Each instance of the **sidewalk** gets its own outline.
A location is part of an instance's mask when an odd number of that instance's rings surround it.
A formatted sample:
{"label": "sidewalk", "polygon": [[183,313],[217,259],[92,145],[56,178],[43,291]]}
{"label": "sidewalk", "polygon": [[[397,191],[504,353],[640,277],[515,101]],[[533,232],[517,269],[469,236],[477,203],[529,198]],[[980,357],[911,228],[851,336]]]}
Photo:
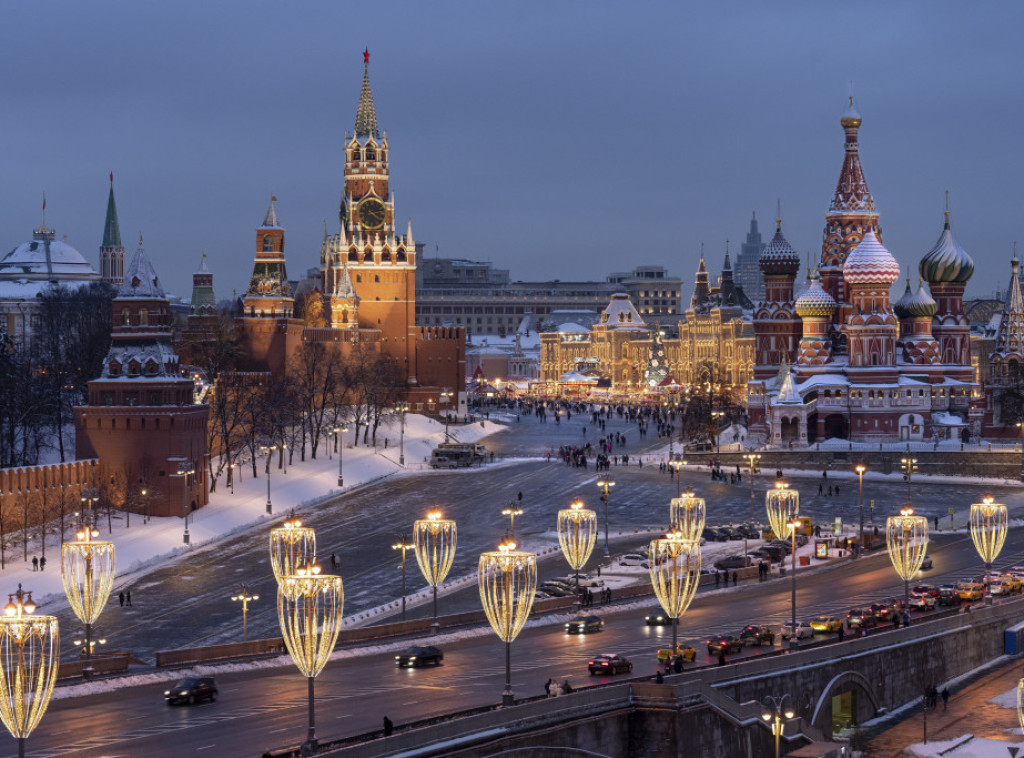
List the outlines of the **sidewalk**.
{"label": "sidewalk", "polygon": [[[940,698],[938,707],[927,712],[928,744],[974,735],[979,738],[1004,741],[1010,746],[1021,743],[1020,731],[1015,708],[1007,708],[988,701],[1015,689],[1021,676],[1021,661],[1014,658],[996,669],[961,687],[951,686],[948,710],[944,711]],[[924,724],[920,703],[912,709],[912,715],[868,741],[864,755],[873,758],[899,758],[916,755],[928,755],[922,749]],[[964,754],[958,750],[951,753],[951,758]],[[910,752],[907,748],[916,744],[915,752]],[[935,683],[940,692],[945,684]]]}

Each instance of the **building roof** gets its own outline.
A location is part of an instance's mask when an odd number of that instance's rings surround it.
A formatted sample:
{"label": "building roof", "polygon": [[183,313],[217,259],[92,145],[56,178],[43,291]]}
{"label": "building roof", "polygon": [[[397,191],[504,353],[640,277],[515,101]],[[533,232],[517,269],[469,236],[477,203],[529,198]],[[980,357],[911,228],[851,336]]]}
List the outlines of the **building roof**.
{"label": "building roof", "polygon": [[645,329],[646,325],[639,313],[633,305],[627,293],[614,293],[609,304],[602,313],[600,323],[614,329]]}
{"label": "building roof", "polygon": [[821,287],[817,274],[812,275],[811,284],[805,290],[797,299],[795,303],[796,314],[802,317],[829,317],[835,312],[838,306],[834,298]]}
{"label": "building roof", "polygon": [[44,225],[34,230],[33,239],[17,246],[0,261],[0,280],[56,281],[71,280],[88,281],[99,280],[100,276],[77,250],[65,242],[55,239],[55,232]]}
{"label": "building roof", "polygon": [[873,228],[869,228],[861,242],[849,254],[843,266],[843,278],[848,283],[892,284],[900,277],[900,267],[890,252],[882,244]]}
{"label": "building roof", "polygon": [[110,185],[102,245],[105,248],[121,248],[122,244],[116,207],[113,189],[113,172],[110,175]]}
{"label": "building roof", "polygon": [[841,118],[841,124],[846,132],[844,160],[834,196],[829,209],[830,213],[857,212],[869,211],[875,216],[873,200],[868,188],[859,156],[858,130],[862,123],[861,115],[853,108],[853,99],[851,95],[848,109]]}
{"label": "building roof", "polygon": [[260,228],[282,228],[276,213],[275,203],[277,199],[275,196],[272,196],[264,219]]}
{"label": "building roof", "polygon": [[765,274],[777,274],[796,275],[800,267],[800,257],[785,237],[781,228],[782,220],[778,217],[776,230],[772,239],[765,247],[758,258],[761,271]]}
{"label": "building roof", "polygon": [[165,299],[166,295],[151,263],[145,253],[140,234],[139,245],[127,270],[123,281],[118,292],[117,299],[130,298]]}
{"label": "building roof", "polygon": [[380,136],[372,93],[368,76],[368,70],[369,52],[364,50],[364,75],[355,124],[355,137],[362,137],[371,136],[378,139]]}
{"label": "building roof", "polygon": [[930,283],[935,282],[967,282],[973,274],[975,265],[973,260],[956,240],[951,230],[948,211],[947,211],[943,230],[938,240],[931,250],[920,260],[919,269],[921,276]]}

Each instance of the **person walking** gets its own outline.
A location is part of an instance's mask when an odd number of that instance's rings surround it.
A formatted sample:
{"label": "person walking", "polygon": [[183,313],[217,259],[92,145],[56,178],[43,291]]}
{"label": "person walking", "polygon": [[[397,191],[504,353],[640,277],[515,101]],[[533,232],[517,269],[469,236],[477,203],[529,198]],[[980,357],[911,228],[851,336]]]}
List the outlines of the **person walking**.
{"label": "person walking", "polygon": [[734,570],[732,574],[733,585],[736,586],[738,583],[738,573]]}
{"label": "person walking", "polygon": [[948,688],[944,688],[941,693],[941,697],[943,702],[943,707],[944,711],[947,710],[948,703],[950,695]]}
{"label": "person walking", "polygon": [[130,588],[126,593],[126,604],[127,608],[132,606]]}
{"label": "person walking", "polygon": [[655,678],[656,684],[664,684],[664,677],[660,668],[656,672],[656,676]]}
{"label": "person walking", "polygon": [[38,557],[33,556],[32,560],[33,570],[34,571],[38,571],[39,564],[39,560]]}
{"label": "person walking", "polygon": [[125,603],[125,594],[122,590],[120,593],[119,591],[119,602],[121,607],[123,607]]}
{"label": "person walking", "polygon": [[41,556],[39,562],[40,571],[44,571],[45,570],[46,560],[45,556]]}
{"label": "person walking", "polygon": [[841,643],[844,639],[845,635],[845,629],[843,624],[841,624],[838,630],[838,639]]}
{"label": "person walking", "polygon": [[386,715],[383,718],[383,728],[384,736],[387,737],[392,735],[394,730],[393,723]]}
{"label": "person walking", "polygon": [[573,690],[567,678],[561,686],[561,693],[566,695],[572,693]]}

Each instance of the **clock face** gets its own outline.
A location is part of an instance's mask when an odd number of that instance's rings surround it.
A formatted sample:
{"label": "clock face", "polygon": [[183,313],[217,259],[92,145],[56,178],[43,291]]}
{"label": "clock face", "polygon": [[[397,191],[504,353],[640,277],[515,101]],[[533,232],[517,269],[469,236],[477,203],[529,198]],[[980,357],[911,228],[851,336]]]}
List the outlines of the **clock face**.
{"label": "clock face", "polygon": [[384,225],[386,214],[386,207],[381,201],[375,198],[369,198],[362,201],[358,206],[359,216],[359,221],[364,228],[373,229],[379,228]]}

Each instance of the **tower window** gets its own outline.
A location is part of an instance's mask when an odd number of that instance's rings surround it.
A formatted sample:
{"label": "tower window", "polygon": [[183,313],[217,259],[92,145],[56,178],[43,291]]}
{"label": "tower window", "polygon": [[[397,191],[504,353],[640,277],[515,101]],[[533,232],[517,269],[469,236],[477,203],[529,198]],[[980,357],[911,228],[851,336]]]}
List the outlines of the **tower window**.
{"label": "tower window", "polygon": [[143,326],[149,326],[148,315],[148,309],[141,309],[139,312],[139,324]]}
{"label": "tower window", "polygon": [[271,236],[267,235],[263,237],[262,250],[264,252],[273,252],[273,245]]}
{"label": "tower window", "polygon": [[131,326],[131,315],[129,309],[122,309],[122,319],[123,325],[127,326]]}
{"label": "tower window", "polygon": [[376,150],[372,145],[368,145],[366,149],[366,161],[376,161]]}
{"label": "tower window", "polygon": [[355,148],[352,153],[352,157],[353,161],[361,161],[361,152],[359,148]]}

